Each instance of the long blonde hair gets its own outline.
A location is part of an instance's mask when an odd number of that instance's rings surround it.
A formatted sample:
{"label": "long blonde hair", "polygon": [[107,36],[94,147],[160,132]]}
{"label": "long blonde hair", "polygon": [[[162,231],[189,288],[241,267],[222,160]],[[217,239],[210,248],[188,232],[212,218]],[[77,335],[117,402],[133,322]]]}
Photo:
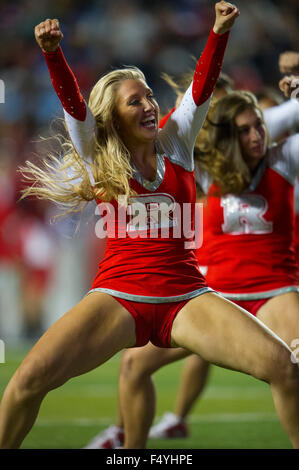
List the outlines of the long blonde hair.
{"label": "long blonde hair", "polygon": [[136,67],[129,67],[118,69],[104,75],[96,84],[91,91],[88,104],[95,118],[96,124],[96,132],[92,144],[92,159],[90,167],[95,183],[91,182],[87,170],[81,157],[77,152],[68,136],[57,134],[54,138],[58,141],[60,150],[55,153],[50,153],[41,159],[38,165],[27,161],[25,166],[19,169],[26,179],[32,184],[23,191],[23,198],[31,195],[51,201],[66,209],[65,213],[80,211],[84,202],[99,198],[103,201],[109,201],[116,199],[119,194],[129,197],[136,193],[129,187],[129,180],[132,176],[132,171],[129,152],[122,141],[117,131],[116,94],[119,85],[122,81],[130,79],[146,81],[144,74]]}
{"label": "long blonde hair", "polygon": [[[207,171],[220,189],[221,194],[233,193],[238,194],[242,192],[249,184],[251,180],[251,172],[241,153],[237,128],[235,122],[237,115],[249,109],[256,110],[264,123],[263,114],[254,95],[248,91],[235,91],[212,103],[207,118],[203,127],[199,134],[196,144],[197,155],[196,159],[199,169]],[[269,136],[266,130],[266,142],[268,147],[269,141]]]}
{"label": "long blonde hair", "polygon": [[[194,149],[194,156],[195,164],[200,171],[205,171],[210,175],[213,182],[217,184],[217,194],[225,194],[230,193],[239,194],[249,185],[251,178],[251,173],[249,167],[242,157],[237,130],[235,124],[235,120],[238,114],[249,109],[257,110],[263,120],[263,114],[261,110],[258,106],[258,102],[255,96],[249,91],[233,91],[233,81],[228,78],[225,74],[221,74],[217,82],[218,88],[224,88],[228,94],[221,98],[213,97],[205,122],[197,137]],[[176,81],[166,73],[161,76],[171,87],[177,95],[178,99],[182,96],[183,92],[189,85],[193,77],[190,73],[182,76],[180,80]],[[197,184],[197,196],[201,198],[204,194],[203,189]],[[269,144],[270,138],[266,129],[267,146]]]}

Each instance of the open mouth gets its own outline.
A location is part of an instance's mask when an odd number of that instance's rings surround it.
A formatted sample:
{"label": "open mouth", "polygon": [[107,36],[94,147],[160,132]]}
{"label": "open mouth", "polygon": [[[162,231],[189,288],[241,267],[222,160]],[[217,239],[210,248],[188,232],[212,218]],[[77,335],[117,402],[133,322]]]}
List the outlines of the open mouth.
{"label": "open mouth", "polygon": [[154,115],[152,115],[141,121],[142,128],[143,127],[144,127],[148,129],[156,129],[156,119]]}
{"label": "open mouth", "polygon": [[257,152],[262,152],[263,150],[263,145],[259,145],[254,147],[253,146],[252,151]]}

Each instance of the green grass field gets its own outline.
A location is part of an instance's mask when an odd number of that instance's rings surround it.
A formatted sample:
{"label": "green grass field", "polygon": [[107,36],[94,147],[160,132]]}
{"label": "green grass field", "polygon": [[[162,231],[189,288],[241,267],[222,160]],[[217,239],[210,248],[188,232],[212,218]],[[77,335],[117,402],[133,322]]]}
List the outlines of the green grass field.
{"label": "green grass field", "polygon": [[[241,449],[290,449],[291,445],[276,416],[269,386],[242,374],[213,367],[210,376],[208,384],[201,398],[196,404],[189,418],[191,433],[190,437],[186,439],[158,440],[149,440],[147,448],[164,449]],[[81,377],[73,379],[59,389],[51,392],[43,402],[37,422],[23,444],[24,449],[80,449],[97,433],[115,421],[117,398],[117,382],[120,356],[118,355],[100,368]],[[157,391],[157,418],[167,411],[172,410],[175,402],[175,396],[183,362],[179,361],[155,373],[155,380]],[[6,363],[0,365],[0,396],[14,371],[26,354],[28,347],[17,350],[6,349]]]}

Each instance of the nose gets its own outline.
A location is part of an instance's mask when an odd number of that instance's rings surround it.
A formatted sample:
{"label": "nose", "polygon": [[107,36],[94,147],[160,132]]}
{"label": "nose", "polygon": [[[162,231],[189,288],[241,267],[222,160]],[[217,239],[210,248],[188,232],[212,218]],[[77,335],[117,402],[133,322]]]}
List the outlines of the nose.
{"label": "nose", "polygon": [[260,141],[261,139],[261,135],[258,130],[254,127],[253,126],[250,130],[250,137],[251,141],[256,142]]}
{"label": "nose", "polygon": [[144,112],[147,112],[155,110],[154,102],[153,104],[149,99],[146,98],[145,97],[143,106]]}

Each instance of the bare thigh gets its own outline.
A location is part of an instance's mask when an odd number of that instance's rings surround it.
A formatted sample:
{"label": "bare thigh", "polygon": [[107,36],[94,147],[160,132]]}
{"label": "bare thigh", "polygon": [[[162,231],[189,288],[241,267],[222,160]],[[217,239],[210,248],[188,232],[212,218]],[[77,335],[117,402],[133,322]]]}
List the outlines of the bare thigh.
{"label": "bare thigh", "polygon": [[37,377],[39,385],[42,378],[46,389],[56,388],[70,378],[90,371],[107,360],[120,350],[134,345],[136,341],[135,330],[135,321],[126,309],[112,297],[106,294],[96,292],[88,295],[80,302],[50,327],[31,350],[20,367],[21,372],[26,373],[26,366],[31,378]]}
{"label": "bare thigh", "polygon": [[257,317],[266,325],[276,333],[290,346],[294,340],[299,341],[299,293],[294,292],[290,292],[272,298],[267,302],[258,310]]}
{"label": "bare thigh", "polygon": [[278,365],[272,358],[280,355],[285,359],[290,350],[285,343],[260,321],[245,310],[237,306],[231,302],[214,293],[206,293],[188,302],[179,313],[174,321],[171,335],[172,343],[188,349],[196,353],[209,362],[228,368],[241,371],[266,381]]}

